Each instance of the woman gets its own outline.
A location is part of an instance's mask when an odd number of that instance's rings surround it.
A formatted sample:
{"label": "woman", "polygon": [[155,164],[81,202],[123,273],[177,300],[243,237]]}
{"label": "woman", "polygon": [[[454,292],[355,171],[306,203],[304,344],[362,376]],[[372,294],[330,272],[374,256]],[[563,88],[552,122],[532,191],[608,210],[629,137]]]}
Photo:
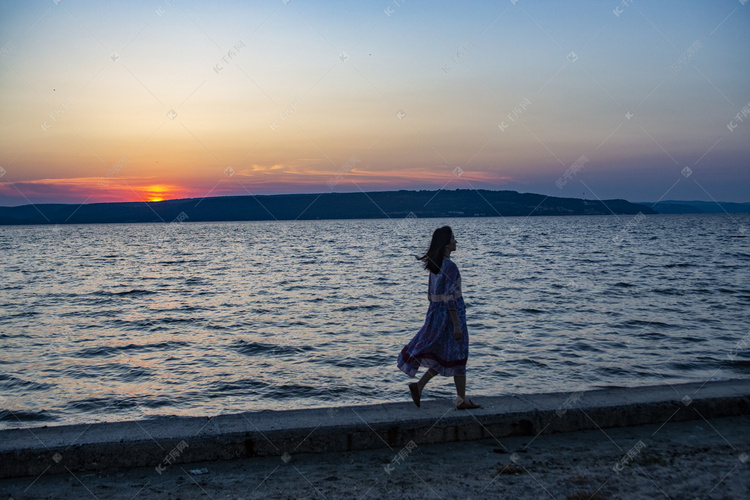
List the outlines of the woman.
{"label": "woman", "polygon": [[428,292],[429,306],[424,325],[411,341],[404,347],[398,357],[397,367],[413,378],[421,365],[429,368],[417,383],[410,383],[409,387],[414,403],[420,408],[421,393],[428,381],[438,373],[444,376],[453,376],[457,393],[457,409],[472,409],[481,407],[465,397],[466,373],[466,363],[468,356],[468,333],[466,324],[465,307],[461,292],[461,279],[457,266],[449,259],[450,253],[456,249],[456,241],[449,226],[444,226],[434,231],[427,254],[416,258],[423,261],[425,269],[430,271]]}

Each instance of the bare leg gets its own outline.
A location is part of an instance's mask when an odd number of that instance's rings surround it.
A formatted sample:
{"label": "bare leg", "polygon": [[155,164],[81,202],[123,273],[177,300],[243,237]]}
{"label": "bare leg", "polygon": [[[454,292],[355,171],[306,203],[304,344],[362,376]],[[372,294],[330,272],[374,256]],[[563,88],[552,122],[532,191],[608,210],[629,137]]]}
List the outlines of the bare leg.
{"label": "bare leg", "polygon": [[456,387],[457,397],[458,397],[457,406],[463,403],[465,399],[466,375],[454,375],[454,382]]}
{"label": "bare leg", "polygon": [[418,382],[419,393],[421,394],[425,386],[438,372],[430,367],[424,374]]}

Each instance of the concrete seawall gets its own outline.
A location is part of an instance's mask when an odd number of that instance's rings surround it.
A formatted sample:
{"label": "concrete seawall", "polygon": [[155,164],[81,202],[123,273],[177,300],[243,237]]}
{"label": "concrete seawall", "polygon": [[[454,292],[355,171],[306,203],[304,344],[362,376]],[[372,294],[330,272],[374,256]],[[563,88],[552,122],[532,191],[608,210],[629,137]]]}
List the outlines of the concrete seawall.
{"label": "concrete seawall", "polygon": [[[180,463],[278,455],[285,462],[294,454],[346,451],[391,447],[397,451],[410,443],[423,444],[481,439],[554,433],[744,415],[750,415],[750,378],[715,382],[598,390],[575,393],[556,393],[474,398],[483,406],[479,410],[456,411],[452,400],[424,401],[419,409],[411,402],[284,411],[265,411],[212,417],[162,418],[151,420],[0,430],[0,477],[4,478],[111,468],[153,467],[157,469]],[[405,385],[404,398],[410,398]]]}

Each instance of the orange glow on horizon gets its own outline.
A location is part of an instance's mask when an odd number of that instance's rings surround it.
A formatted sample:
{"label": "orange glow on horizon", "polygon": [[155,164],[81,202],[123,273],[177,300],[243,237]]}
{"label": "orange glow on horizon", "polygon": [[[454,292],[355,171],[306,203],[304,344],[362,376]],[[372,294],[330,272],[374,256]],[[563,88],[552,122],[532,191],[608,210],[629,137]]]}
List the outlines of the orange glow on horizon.
{"label": "orange glow on horizon", "polygon": [[153,185],[145,188],[145,200],[149,202],[157,202],[162,201],[170,197],[170,195],[168,192],[168,188],[162,185]]}

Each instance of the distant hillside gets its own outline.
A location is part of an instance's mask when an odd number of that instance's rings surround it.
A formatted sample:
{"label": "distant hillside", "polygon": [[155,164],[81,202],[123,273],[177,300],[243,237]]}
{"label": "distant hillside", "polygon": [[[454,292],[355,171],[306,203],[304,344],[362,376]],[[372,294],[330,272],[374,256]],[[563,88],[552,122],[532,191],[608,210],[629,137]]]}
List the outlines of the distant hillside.
{"label": "distant hillside", "polygon": [[81,205],[67,204],[44,204],[15,207],[0,207],[0,225],[21,224],[133,223],[137,222],[206,221],[285,220],[395,218],[414,217],[480,217],[489,216],[592,215],[656,213],[653,209],[623,200],[595,201],[571,198],[546,197],[542,195],[503,191],[457,189],[434,191],[405,191],[243,196],[172,200],[159,202],[97,203]]}
{"label": "distant hillside", "polygon": [[647,202],[641,204],[649,207],[661,214],[681,214],[704,213],[750,213],[750,203],[715,202],[695,201],[684,201],[669,200],[665,201],[661,201],[657,203]]}

